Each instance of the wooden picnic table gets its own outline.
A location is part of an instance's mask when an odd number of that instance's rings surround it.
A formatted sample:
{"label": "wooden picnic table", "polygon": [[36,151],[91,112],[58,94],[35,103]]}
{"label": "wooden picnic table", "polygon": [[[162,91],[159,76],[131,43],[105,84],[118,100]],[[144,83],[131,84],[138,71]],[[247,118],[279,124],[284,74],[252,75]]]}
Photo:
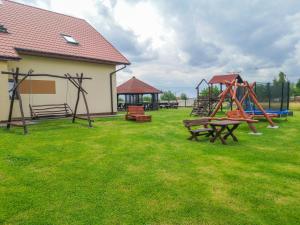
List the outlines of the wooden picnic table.
{"label": "wooden picnic table", "polygon": [[[212,137],[210,141],[213,143],[214,142],[218,139],[220,139],[223,145],[227,144],[226,141],[226,140],[230,135],[236,143],[238,140],[236,136],[233,133],[239,126],[241,123],[240,121],[224,120],[221,121],[213,121],[209,122],[209,124],[212,128],[213,129],[214,137]],[[227,131],[222,137],[222,135],[225,130],[227,130]]]}

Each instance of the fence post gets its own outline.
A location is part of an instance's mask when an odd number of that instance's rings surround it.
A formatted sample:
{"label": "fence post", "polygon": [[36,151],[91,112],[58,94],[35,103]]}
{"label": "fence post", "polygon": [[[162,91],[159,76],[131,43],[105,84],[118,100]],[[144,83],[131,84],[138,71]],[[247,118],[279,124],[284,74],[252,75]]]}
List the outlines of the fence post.
{"label": "fence post", "polygon": [[282,112],[283,108],[283,104],[284,92],[284,82],[282,82],[281,95],[281,105],[280,109]]}
{"label": "fence post", "polygon": [[[223,91],[223,86],[221,82],[220,84],[220,93],[224,92]],[[223,112],[223,103],[221,106],[221,112]]]}
{"label": "fence post", "polygon": [[268,97],[268,101],[269,111],[271,108],[271,94],[270,83],[267,83],[268,93],[269,99]]}
{"label": "fence post", "polygon": [[290,98],[290,82],[287,82],[287,110],[289,110]]}

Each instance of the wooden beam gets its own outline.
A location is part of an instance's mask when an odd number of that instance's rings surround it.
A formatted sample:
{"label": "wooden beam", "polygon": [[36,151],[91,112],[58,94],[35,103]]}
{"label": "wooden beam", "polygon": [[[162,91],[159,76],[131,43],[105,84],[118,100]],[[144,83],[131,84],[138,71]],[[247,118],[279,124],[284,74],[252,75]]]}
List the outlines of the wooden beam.
{"label": "wooden beam", "polygon": [[232,99],[235,100],[236,99],[237,89],[238,88],[237,84],[237,80],[236,78],[233,88],[234,86],[234,90],[232,94],[231,92],[232,96]]}
{"label": "wooden beam", "polygon": [[[80,94],[81,92],[80,88],[78,88],[77,93],[77,97],[75,105],[75,109],[74,110],[72,122],[75,123],[76,116],[79,102],[80,98]],[[81,83],[80,79],[79,81],[79,85]]]}
{"label": "wooden beam", "polygon": [[[89,109],[87,101],[85,94],[87,94],[83,91],[84,89],[82,87],[82,83],[83,79],[80,78],[83,78],[83,73],[81,73],[81,75],[76,74],[78,79],[78,83],[73,80],[77,85],[78,87],[77,98],[75,106],[75,108],[72,121],[74,123],[76,118],[79,118],[77,117],[77,113],[80,97],[80,95],[82,95],[84,102],[84,103],[86,110],[87,118],[89,127],[92,127],[92,121],[91,121]],[[70,79],[72,79],[71,77]]]}
{"label": "wooden beam", "polygon": [[[82,90],[81,88],[82,86],[82,79],[80,79],[79,86],[81,91],[82,97],[83,95],[84,102],[86,109],[86,111],[88,122],[89,127],[92,127],[92,121],[91,121],[89,109],[87,101],[85,94]],[[81,73],[81,78],[83,78],[83,73]]]}
{"label": "wooden beam", "polygon": [[217,113],[221,107],[221,106],[223,103],[226,97],[226,96],[230,91],[234,83],[234,81],[232,81],[223,92],[219,101],[216,107],[213,112],[212,111],[211,117],[214,117]]}
{"label": "wooden beam", "polygon": [[249,94],[253,101],[263,114],[273,128],[275,125],[275,124],[272,120],[268,115],[262,106],[257,99],[255,94],[253,90],[254,89],[251,89],[249,84],[250,83],[246,82],[247,83],[247,87],[249,91]]}
{"label": "wooden beam", "polygon": [[65,74],[65,76],[77,89],[80,88],[81,90],[82,91],[86,93],[87,95],[88,93],[86,90],[79,86],[78,80],[73,79],[70,75],[71,74]]}
{"label": "wooden beam", "polygon": [[14,105],[15,97],[17,97],[19,101],[19,107],[20,109],[22,126],[24,130],[24,134],[27,134],[28,132],[28,131],[24,115],[24,113],[22,101],[21,94],[20,96],[18,85],[21,82],[18,82],[19,76],[19,68],[16,68],[16,72],[12,74],[14,82],[14,86],[12,96],[10,105],[9,114],[7,125],[7,129],[10,129],[11,125],[13,125],[12,121],[12,117],[13,109]]}
{"label": "wooden beam", "polygon": [[[19,77],[20,76],[24,77],[22,76],[38,77],[49,77],[63,79],[67,79],[65,78],[67,77],[58,75],[46,74],[35,74],[31,73],[30,75],[22,73],[19,73]],[[14,73],[15,72],[10,72],[2,71],[1,74],[9,75],[13,75]],[[92,80],[92,78],[88,77],[83,77],[83,80]],[[70,77],[73,79],[79,79],[81,78],[75,77]]]}

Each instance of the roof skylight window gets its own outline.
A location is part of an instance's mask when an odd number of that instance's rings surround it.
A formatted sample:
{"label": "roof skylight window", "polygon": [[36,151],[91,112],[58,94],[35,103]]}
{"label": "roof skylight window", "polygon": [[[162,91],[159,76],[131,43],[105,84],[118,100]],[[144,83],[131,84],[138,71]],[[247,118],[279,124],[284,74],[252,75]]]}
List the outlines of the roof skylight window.
{"label": "roof skylight window", "polygon": [[8,32],[6,28],[4,27],[5,26],[0,24],[0,33],[7,33]]}
{"label": "roof skylight window", "polygon": [[71,36],[67,35],[63,35],[64,39],[69,43],[74,44],[80,44],[75,40],[76,39]]}

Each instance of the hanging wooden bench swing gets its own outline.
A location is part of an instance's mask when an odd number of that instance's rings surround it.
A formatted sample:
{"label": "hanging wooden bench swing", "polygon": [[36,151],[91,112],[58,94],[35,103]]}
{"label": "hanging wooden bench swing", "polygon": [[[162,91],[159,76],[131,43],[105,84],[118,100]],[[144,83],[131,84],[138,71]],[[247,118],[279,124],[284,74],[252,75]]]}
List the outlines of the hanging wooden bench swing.
{"label": "hanging wooden bench swing", "polygon": [[[75,107],[73,111],[67,103],[59,104],[35,105],[29,105],[32,119],[38,120],[43,119],[51,119],[72,117],[72,122],[74,123],[76,119],[82,119],[88,121],[88,126],[92,128],[92,121],[90,116],[89,109],[86,97],[88,93],[82,86],[83,80],[90,80],[93,78],[84,77],[83,73],[72,76],[70,74],[66,74],[63,76],[47,74],[33,74],[33,71],[31,70],[26,74],[20,73],[18,68],[16,68],[15,72],[2,72],[2,74],[9,75],[13,77],[14,84],[12,89],[8,91],[13,93],[12,94],[10,101],[9,113],[7,123],[7,129],[9,129],[13,126],[23,127],[24,131],[24,135],[28,133],[27,125],[28,125],[25,119],[22,100],[19,88],[23,81],[24,81],[28,78],[35,77],[49,77],[53,78],[64,79],[71,83],[77,90],[77,97]],[[83,98],[86,111],[86,117],[81,117],[77,115],[77,112],[80,99],[80,95]],[[13,120],[12,115],[16,98],[18,99],[21,118],[21,120]]]}
{"label": "hanging wooden bench swing", "polygon": [[29,104],[30,111],[31,115],[31,118],[34,120],[45,119],[49,119],[66,118],[71,117],[73,114],[73,112],[71,108],[67,103],[62,103],[64,104],[57,104],[37,105],[33,105]]}

